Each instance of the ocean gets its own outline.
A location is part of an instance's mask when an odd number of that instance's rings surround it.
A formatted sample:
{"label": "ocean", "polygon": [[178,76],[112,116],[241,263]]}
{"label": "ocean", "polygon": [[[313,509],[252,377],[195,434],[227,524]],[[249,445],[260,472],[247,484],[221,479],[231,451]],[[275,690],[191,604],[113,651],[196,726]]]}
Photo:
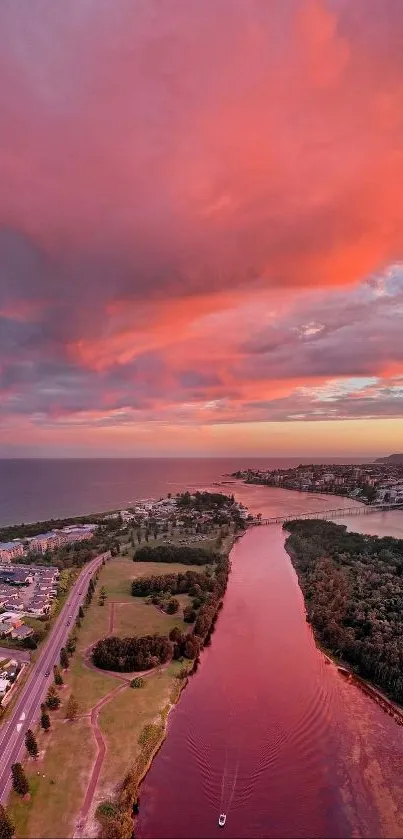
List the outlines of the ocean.
{"label": "ocean", "polygon": [[[183,458],[109,459],[0,459],[0,526],[105,511],[118,508],[123,509],[138,499],[165,496],[169,492],[175,493],[183,490],[208,486],[238,469],[253,468],[287,468],[299,463],[326,462],[324,458],[209,458],[187,459]],[[343,462],[341,458],[332,458],[331,462]],[[355,462],[364,461],[357,458]]]}

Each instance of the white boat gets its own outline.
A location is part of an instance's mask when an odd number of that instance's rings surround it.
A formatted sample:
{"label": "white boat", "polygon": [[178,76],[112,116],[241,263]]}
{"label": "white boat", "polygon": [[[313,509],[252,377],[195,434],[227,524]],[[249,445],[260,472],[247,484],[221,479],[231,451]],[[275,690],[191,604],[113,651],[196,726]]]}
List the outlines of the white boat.
{"label": "white boat", "polygon": [[226,821],[226,814],[220,814],[218,822],[220,827],[222,827],[225,825]]}

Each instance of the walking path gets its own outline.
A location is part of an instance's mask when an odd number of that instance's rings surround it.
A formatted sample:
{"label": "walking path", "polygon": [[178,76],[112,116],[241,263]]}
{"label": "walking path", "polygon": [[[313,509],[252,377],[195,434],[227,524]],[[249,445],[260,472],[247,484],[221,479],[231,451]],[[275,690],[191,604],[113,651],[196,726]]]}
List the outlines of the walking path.
{"label": "walking path", "polygon": [[97,746],[97,754],[88,785],[83,805],[80,812],[75,833],[75,837],[81,837],[92,802],[107,749],[106,744],[98,723],[98,716],[100,709],[106,705],[113,698],[127,686],[127,683],[119,685],[110,692],[104,697],[91,709],[90,718],[91,727],[94,735]]}
{"label": "walking path", "polygon": [[[134,677],[148,677],[162,671],[168,666],[169,662],[150,670],[125,674],[113,671],[101,670],[95,666],[91,660],[91,652],[97,642],[94,642],[82,652],[84,666],[99,673],[103,673],[112,676],[120,682],[117,686],[94,705],[92,709],[79,717],[89,717],[91,727],[97,746],[97,753],[88,784],[83,804],[78,817],[74,835],[74,839],[81,839],[92,803],[104,760],[107,752],[107,747],[98,722],[99,711],[119,693],[128,687]],[[114,616],[114,606],[120,603],[110,603],[109,627],[112,632]]]}
{"label": "walking path", "polygon": [[110,604],[109,625],[109,634],[113,634],[114,628],[114,618],[115,606],[115,602],[111,602]]}

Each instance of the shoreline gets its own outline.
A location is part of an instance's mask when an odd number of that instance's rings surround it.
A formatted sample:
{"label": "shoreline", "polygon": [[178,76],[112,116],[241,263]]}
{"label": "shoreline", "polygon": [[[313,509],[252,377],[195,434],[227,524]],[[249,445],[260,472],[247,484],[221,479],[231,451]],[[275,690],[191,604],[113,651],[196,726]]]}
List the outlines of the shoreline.
{"label": "shoreline", "polygon": [[[401,707],[380,690],[377,685],[357,674],[345,660],[336,656],[332,651],[322,645],[311,622],[307,620],[312,632],[316,647],[329,663],[333,664],[337,669],[340,675],[347,679],[349,683],[354,685],[373,700],[383,711],[393,718],[398,725],[403,726],[403,706]],[[300,585],[297,572],[293,562],[294,556],[292,549],[288,547],[285,542],[284,548],[290,559],[293,569],[297,576],[298,585],[303,599],[306,619],[308,615],[306,607],[304,594]]]}
{"label": "shoreline", "polygon": [[240,479],[236,479],[234,483],[238,483],[244,486],[264,486],[270,489],[287,491],[290,492],[295,492],[303,495],[310,496],[318,495],[337,498],[343,498],[349,501],[355,502],[360,505],[370,508],[372,505],[358,498],[343,494],[331,492],[331,493],[325,491],[319,488],[312,490],[305,490],[293,487],[279,486],[269,484],[265,482],[251,481],[247,481]]}

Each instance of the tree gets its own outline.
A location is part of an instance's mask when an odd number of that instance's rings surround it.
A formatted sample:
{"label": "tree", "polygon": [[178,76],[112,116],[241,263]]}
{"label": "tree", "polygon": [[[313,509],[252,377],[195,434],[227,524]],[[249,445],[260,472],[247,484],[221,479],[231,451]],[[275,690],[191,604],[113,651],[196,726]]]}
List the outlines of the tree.
{"label": "tree", "polygon": [[74,635],[73,635],[68,638],[66,649],[70,656],[75,652],[76,646],[76,639]]}
{"label": "tree", "polygon": [[60,653],[60,663],[62,668],[64,669],[68,669],[69,665],[69,657],[67,651],[64,647],[62,647]]}
{"label": "tree", "polygon": [[0,839],[12,839],[15,831],[14,826],[8,814],[3,805],[0,804]]}
{"label": "tree", "polygon": [[141,677],[135,677],[130,683],[130,687],[135,688],[141,688],[145,686],[145,679]]}
{"label": "tree", "polygon": [[46,705],[49,710],[56,710],[60,707],[61,701],[57,693],[55,686],[51,685],[49,689],[46,701]]}
{"label": "tree", "polygon": [[63,678],[57,665],[54,665],[54,681],[57,686],[59,686],[63,685]]}
{"label": "tree", "polygon": [[66,709],[66,719],[72,721],[76,718],[78,711],[79,705],[73,694],[71,694],[68,701]]}
{"label": "tree", "polygon": [[34,734],[32,730],[28,729],[25,736],[25,745],[28,752],[31,757],[37,758],[39,752],[37,742]]}
{"label": "tree", "polygon": [[168,603],[166,607],[166,610],[167,614],[174,614],[178,611],[179,607],[179,601],[175,598],[171,598]]}
{"label": "tree", "polygon": [[11,767],[13,788],[19,795],[24,796],[29,793],[29,785],[24,771],[21,763],[14,763]]}
{"label": "tree", "polygon": [[50,719],[49,715],[46,710],[43,710],[41,716],[41,726],[46,734],[49,730],[51,726]]}

